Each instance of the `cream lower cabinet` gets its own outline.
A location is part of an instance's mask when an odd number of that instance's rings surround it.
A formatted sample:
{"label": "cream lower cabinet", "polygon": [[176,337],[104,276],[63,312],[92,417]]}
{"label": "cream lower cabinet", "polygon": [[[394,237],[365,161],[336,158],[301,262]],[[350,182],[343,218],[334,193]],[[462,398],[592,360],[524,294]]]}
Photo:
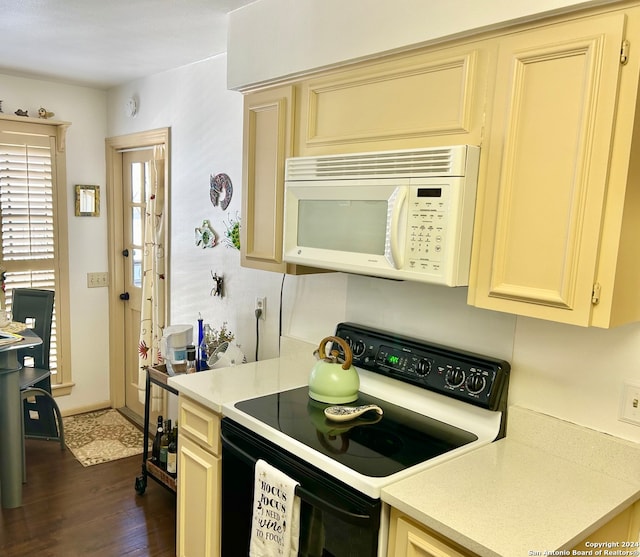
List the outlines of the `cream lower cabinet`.
{"label": "cream lower cabinet", "polygon": [[[390,514],[390,530],[388,552],[388,557],[478,557],[475,554],[419,524],[393,507]],[[571,554],[580,554],[593,550],[595,544],[612,544],[599,546],[608,548],[614,552],[616,548],[632,552],[637,550],[638,537],[640,530],[640,503],[636,503],[617,515],[573,548],[577,552]]]}
{"label": "cream lower cabinet", "polygon": [[418,524],[392,507],[391,512],[390,534],[388,552],[388,557],[473,557],[475,554],[466,551],[447,539],[439,536]]}
{"label": "cream lower cabinet", "polygon": [[640,520],[640,503],[636,503],[620,513],[573,548],[574,555],[589,555],[588,551],[594,551],[594,544],[605,544],[598,547],[609,549],[612,555],[617,551],[626,551],[630,554],[637,552],[639,548]]}
{"label": "cream lower cabinet", "polygon": [[180,395],[179,400],[179,419],[177,502],[177,557],[220,557],[221,484],[220,417],[212,411],[190,399]]}
{"label": "cream lower cabinet", "polygon": [[486,170],[478,193],[473,256],[468,302],[473,306],[572,324],[608,327],[640,319],[640,271],[635,238],[640,237],[640,195],[627,185],[637,181],[640,173],[631,151],[640,138],[636,117],[638,95],[639,53],[627,57],[625,38],[639,35],[638,7],[538,27],[499,38],[494,97],[488,127],[488,137],[482,153]]}

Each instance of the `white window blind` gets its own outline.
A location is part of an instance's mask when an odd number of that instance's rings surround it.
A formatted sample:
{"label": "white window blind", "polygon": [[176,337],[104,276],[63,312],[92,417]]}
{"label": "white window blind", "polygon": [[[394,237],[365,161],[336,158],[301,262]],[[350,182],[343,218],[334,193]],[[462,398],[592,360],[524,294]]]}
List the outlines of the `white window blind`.
{"label": "white window blind", "polygon": [[[11,291],[16,288],[25,287],[56,290],[56,256],[54,194],[53,149],[52,138],[45,136],[0,132],[0,264],[5,271],[7,300],[7,306],[11,308]],[[56,315],[55,307],[50,356],[51,372],[55,374],[57,369]]]}

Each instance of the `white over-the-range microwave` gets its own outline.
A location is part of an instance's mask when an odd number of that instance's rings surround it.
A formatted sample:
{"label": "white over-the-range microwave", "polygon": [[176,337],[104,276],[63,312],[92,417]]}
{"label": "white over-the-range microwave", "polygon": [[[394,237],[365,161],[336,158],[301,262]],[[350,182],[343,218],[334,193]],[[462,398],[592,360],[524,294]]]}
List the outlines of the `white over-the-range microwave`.
{"label": "white over-the-range microwave", "polygon": [[285,177],[284,261],[344,272],[462,287],[468,283],[479,160],[479,146],[457,145],[448,147],[292,158],[287,159]]}

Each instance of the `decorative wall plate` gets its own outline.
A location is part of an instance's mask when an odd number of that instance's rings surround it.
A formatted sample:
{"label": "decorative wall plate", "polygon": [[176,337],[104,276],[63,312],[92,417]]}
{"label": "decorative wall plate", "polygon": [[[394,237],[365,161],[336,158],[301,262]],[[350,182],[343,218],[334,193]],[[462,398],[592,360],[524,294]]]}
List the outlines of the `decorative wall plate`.
{"label": "decorative wall plate", "polygon": [[210,176],[210,198],[213,205],[216,206],[220,205],[223,210],[227,209],[230,203],[233,193],[233,188],[231,180],[227,174],[219,173],[220,174]]}
{"label": "decorative wall plate", "polygon": [[210,223],[208,220],[203,220],[202,226],[195,229],[195,236],[196,246],[199,246],[203,248],[211,248],[217,246],[217,236]]}

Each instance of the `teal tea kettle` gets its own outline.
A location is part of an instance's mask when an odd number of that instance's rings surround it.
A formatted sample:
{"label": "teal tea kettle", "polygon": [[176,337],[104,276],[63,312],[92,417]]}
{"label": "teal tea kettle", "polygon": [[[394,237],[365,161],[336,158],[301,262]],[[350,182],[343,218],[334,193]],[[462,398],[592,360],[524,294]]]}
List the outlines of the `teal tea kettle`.
{"label": "teal tea kettle", "polygon": [[[352,352],[349,346],[342,338],[331,336],[323,339],[314,354],[318,359],[311,372],[309,380],[309,397],[320,402],[332,404],[341,404],[353,402],[357,399],[360,383],[357,371],[352,365]],[[336,343],[342,347],[344,354],[344,364],[338,361],[338,350],[332,350],[330,354],[326,355],[325,345],[330,341]]]}

